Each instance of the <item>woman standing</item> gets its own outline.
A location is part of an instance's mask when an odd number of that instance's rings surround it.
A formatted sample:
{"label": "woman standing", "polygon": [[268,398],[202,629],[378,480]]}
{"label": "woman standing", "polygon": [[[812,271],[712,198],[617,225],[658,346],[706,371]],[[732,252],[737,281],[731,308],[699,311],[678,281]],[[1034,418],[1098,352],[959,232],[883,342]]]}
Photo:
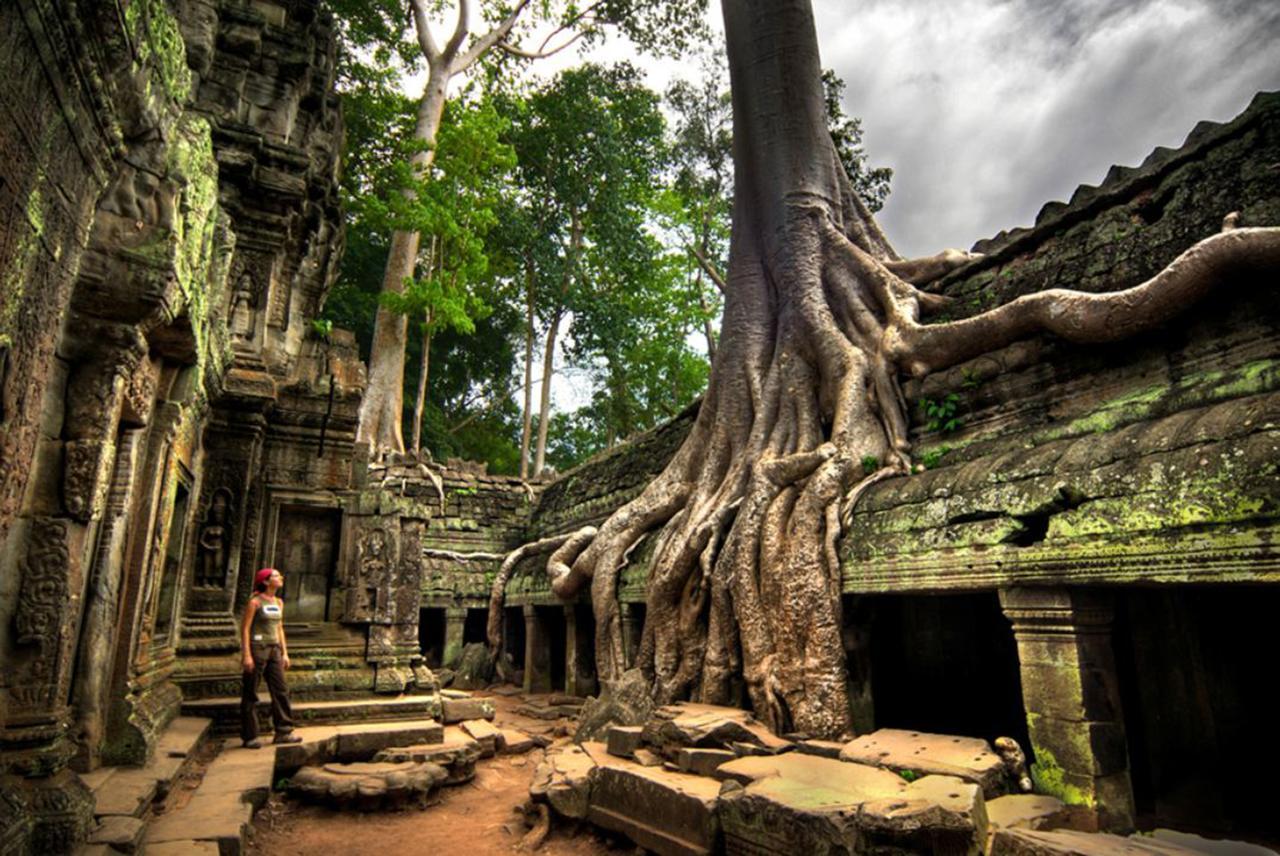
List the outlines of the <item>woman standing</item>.
{"label": "woman standing", "polygon": [[275,744],[301,743],[301,737],[292,734],[293,719],[284,672],[290,666],[283,622],[283,604],[277,593],[284,583],[282,574],[276,569],[264,568],[255,577],[254,594],[249,600],[242,619],[241,636],[243,675],[241,706],[241,734],[244,748],[260,748],[256,711],[258,686],[264,674],[269,691]]}

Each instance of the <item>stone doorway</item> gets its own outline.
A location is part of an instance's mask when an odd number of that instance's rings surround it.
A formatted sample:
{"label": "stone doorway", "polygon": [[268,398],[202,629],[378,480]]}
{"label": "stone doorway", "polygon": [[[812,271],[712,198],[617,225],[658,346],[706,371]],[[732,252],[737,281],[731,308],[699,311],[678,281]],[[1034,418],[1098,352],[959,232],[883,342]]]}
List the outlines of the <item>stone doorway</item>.
{"label": "stone doorway", "polygon": [[875,728],[897,728],[993,740],[1004,735],[1015,738],[1031,760],[1031,750],[1023,704],[1018,654],[1013,633],[994,592],[929,596],[874,596],[860,599],[860,613],[870,617],[869,650],[872,712]]}
{"label": "stone doorway", "polygon": [[446,637],[446,617],[444,608],[434,607],[425,607],[420,610],[419,635],[419,647],[425,663],[430,668],[439,668],[443,665],[442,660]]}
{"label": "stone doorway", "polygon": [[566,673],[566,630],[563,606],[536,606],[537,616],[541,626],[549,660],[547,665],[550,679],[550,690],[554,692],[564,692]]}
{"label": "stone doorway", "polygon": [[283,595],[288,623],[320,622],[336,620],[339,607],[331,597],[338,554],[341,513],[335,509],[285,505],[279,509],[273,563],[285,575],[286,583]]}
{"label": "stone doorway", "polygon": [[1280,764],[1280,745],[1273,737],[1276,710],[1271,700],[1280,646],[1274,623],[1280,612],[1280,590],[1259,586],[1200,586],[1175,589],[1133,589],[1117,594],[1113,637],[1138,827],[1170,826],[1263,841],[1273,847],[1280,841],[1275,822],[1274,789],[1266,783]]}

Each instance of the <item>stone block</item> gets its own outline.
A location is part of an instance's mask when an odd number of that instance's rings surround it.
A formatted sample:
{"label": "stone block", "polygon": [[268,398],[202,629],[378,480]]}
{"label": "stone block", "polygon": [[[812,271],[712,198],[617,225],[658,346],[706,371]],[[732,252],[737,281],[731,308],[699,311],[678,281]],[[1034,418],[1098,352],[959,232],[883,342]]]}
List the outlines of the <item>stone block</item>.
{"label": "stone block", "polygon": [[678,753],[676,763],[681,771],[703,776],[711,776],[720,765],[737,757],[733,751],[713,749],[683,748]]}
{"label": "stone block", "polygon": [[741,743],[758,748],[749,751],[772,753],[787,751],[793,748],[794,744],[773,734],[747,711],[735,708],[692,703],[679,703],[659,709],[644,727],[644,741],[666,756],[673,758],[680,747],[730,749],[734,743]]}
{"label": "stone block", "polygon": [[357,726],[340,726],[334,759],[345,762],[369,761],[379,751],[390,746],[433,743],[442,739],[442,727],[436,722],[402,723],[391,722]]}
{"label": "stone block", "polygon": [[217,843],[212,841],[179,840],[175,841],[148,844],[146,851],[147,856],[219,856],[219,848]]}
{"label": "stone block", "polygon": [[189,803],[177,811],[160,817],[150,824],[145,835],[145,850],[150,855],[155,844],[183,841],[207,841],[216,843],[221,853],[240,854],[245,831],[252,818],[253,806],[234,793],[204,794],[197,791]]}
{"label": "stone block", "polygon": [[111,785],[95,794],[96,806],[94,812],[95,816],[119,815],[130,816],[141,816],[149,807],[157,792],[158,781],[144,768],[123,769],[111,777]]}
{"label": "stone block", "polygon": [[984,739],[961,737],[895,729],[881,729],[847,743],[838,756],[841,760],[896,770],[910,770],[918,773],[954,776],[981,785],[985,796],[994,797],[1006,792],[1006,777],[1003,762]]}
{"label": "stone block", "polygon": [[594,824],[623,834],[642,847],[664,856],[691,856],[717,852],[720,844],[720,825],[716,810],[720,787],[716,780],[666,771],[659,767],[644,767],[606,755],[607,761],[596,769],[591,781],[590,804],[587,817]]}
{"label": "stone block", "polygon": [[499,730],[487,720],[481,719],[477,720],[464,720],[459,727],[480,745],[482,758],[491,758],[497,753],[498,745]]}
{"label": "stone block", "polygon": [[141,819],[127,816],[115,815],[105,817],[91,833],[87,843],[91,845],[105,845],[124,853],[134,853],[137,849],[142,837],[145,825]]}
{"label": "stone block", "polygon": [[833,759],[838,759],[839,755],[845,744],[841,742],[815,739],[807,739],[795,743],[795,751],[806,754]]}
{"label": "stone block", "polygon": [[522,732],[509,729],[502,729],[499,734],[498,739],[499,753],[504,754],[522,754],[530,751],[538,745],[534,738]]}
{"label": "stone block", "polygon": [[910,783],[900,796],[868,802],[862,805],[858,820],[860,834],[871,850],[944,853],[978,853],[986,843],[988,823],[982,791],[979,785],[949,776],[930,775]]}
{"label": "stone block", "polygon": [[633,757],[636,750],[642,745],[644,728],[640,726],[613,726],[608,729],[606,737],[608,750],[610,754],[620,757],[627,758]]}
{"label": "stone block", "polygon": [[1032,738],[1037,747],[1042,747],[1052,753],[1054,762],[1064,770],[1083,775],[1104,776],[1126,770],[1128,762],[1126,740],[1122,723],[1115,721],[1103,722],[1073,721],[1032,714],[1027,717]]}
{"label": "stone block", "polygon": [[492,702],[484,699],[468,698],[456,698],[442,697],[442,718],[445,723],[457,723],[467,720],[483,719],[492,720],[496,714]]}
{"label": "stone block", "polygon": [[986,805],[989,825],[993,829],[1005,828],[1053,829],[1068,821],[1069,812],[1063,802],[1055,797],[1036,794],[1017,794],[1004,796],[988,801]]}

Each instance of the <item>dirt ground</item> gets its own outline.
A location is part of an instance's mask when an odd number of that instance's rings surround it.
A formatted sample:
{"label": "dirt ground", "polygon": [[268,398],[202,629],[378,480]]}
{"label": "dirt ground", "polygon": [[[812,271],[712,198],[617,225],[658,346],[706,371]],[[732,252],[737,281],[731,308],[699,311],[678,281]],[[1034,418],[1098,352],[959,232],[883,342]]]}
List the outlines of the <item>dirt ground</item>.
{"label": "dirt ground", "polygon": [[[268,856],[395,856],[420,852],[432,856],[510,856],[528,830],[518,809],[528,798],[527,789],[543,750],[536,749],[526,754],[479,760],[475,779],[461,786],[440,788],[434,804],[423,810],[361,814],[340,812],[303,804],[277,793],[256,816],[249,837],[248,853]],[[636,848],[624,839],[607,838],[588,826],[555,827],[537,852],[546,856],[590,856],[636,852]],[[514,710],[525,699],[476,693],[493,699],[497,712],[495,724],[532,733],[550,733],[558,724],[515,715]]]}

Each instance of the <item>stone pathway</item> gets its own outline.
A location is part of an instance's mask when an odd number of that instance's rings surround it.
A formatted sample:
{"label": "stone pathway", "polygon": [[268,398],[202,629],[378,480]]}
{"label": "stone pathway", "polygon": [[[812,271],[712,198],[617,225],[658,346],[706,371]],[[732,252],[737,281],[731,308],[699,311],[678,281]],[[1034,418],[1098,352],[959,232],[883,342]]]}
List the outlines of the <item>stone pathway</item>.
{"label": "stone pathway", "polygon": [[170,787],[182,772],[202,740],[207,736],[211,722],[206,718],[178,717],[171,722],[159,739],[153,760],[144,767],[103,767],[81,776],[94,795],[97,827],[90,835],[84,853],[93,856],[114,852],[133,853],[138,849],[145,826],[145,821],[155,803],[166,796]]}

